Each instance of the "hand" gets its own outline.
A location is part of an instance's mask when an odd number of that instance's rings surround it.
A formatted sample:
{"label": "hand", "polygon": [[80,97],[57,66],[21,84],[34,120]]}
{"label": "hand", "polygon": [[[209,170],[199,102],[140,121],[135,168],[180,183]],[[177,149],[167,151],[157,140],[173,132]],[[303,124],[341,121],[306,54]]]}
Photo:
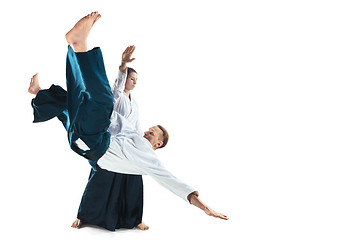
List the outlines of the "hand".
{"label": "hand", "polygon": [[133,44],[132,46],[128,46],[125,50],[122,55],[122,64],[124,63],[128,63],[134,61],[135,59],[136,58],[131,58],[133,53],[135,49],[135,47]]}
{"label": "hand", "polygon": [[227,216],[221,213],[219,213],[208,207],[207,206],[204,210],[204,212],[208,215],[213,217],[222,219],[226,220],[230,219]]}
{"label": "hand", "polygon": [[199,208],[205,212],[208,215],[213,217],[222,219],[226,220],[230,219],[227,216],[221,213],[219,213],[215,211],[209,207],[203,202],[199,199],[198,194],[197,192],[192,192],[194,193],[189,194],[187,198],[191,204]]}

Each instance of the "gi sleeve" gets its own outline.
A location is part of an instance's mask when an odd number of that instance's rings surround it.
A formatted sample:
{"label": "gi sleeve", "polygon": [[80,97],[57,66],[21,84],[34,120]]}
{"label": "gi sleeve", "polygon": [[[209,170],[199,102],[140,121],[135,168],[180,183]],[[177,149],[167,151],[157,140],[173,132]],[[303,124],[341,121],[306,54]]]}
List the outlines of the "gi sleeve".
{"label": "gi sleeve", "polygon": [[128,159],[135,165],[136,165],[137,171],[150,176],[162,186],[181,198],[188,202],[187,196],[192,193],[198,194],[198,192],[192,187],[176,177],[172,173],[166,169],[162,163],[158,158],[152,149],[143,145],[138,141],[133,142],[127,142],[123,152]]}
{"label": "gi sleeve", "polygon": [[118,73],[118,75],[113,86],[112,90],[114,97],[114,101],[115,101],[119,98],[121,91],[122,93],[125,89],[126,77],[127,77],[125,73],[124,73],[119,70]]}

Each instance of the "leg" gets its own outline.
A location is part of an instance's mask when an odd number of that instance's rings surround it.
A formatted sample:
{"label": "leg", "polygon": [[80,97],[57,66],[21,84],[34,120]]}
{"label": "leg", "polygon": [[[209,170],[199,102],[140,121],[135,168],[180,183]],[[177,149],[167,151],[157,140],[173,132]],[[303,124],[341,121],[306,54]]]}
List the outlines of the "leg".
{"label": "leg", "polygon": [[34,123],[40,122],[47,121],[55,117],[57,117],[62,123],[66,130],[68,130],[69,124],[69,120],[67,108],[67,93],[64,89],[56,85],[52,85],[49,89],[41,90],[38,77],[38,73],[36,73],[31,79],[30,85],[28,89],[28,93],[36,95],[32,100],[31,104],[33,108],[34,118]]}
{"label": "leg", "polygon": [[121,185],[119,201],[118,221],[117,228],[132,228],[140,226],[144,228],[143,230],[146,230],[146,226],[144,223],[142,226],[143,202],[143,183],[141,175],[137,175],[123,174],[123,184]]}
{"label": "leg", "polygon": [[67,92],[59,86],[53,85],[48,89],[37,91],[36,97],[32,100],[31,104],[33,108],[34,118],[34,123],[42,122],[47,121],[55,117],[57,117],[63,124],[67,131],[69,126],[69,121],[67,107]]}
{"label": "leg", "polygon": [[[110,140],[110,134],[107,130],[110,124],[110,118],[113,107],[113,95],[107,79],[101,52],[99,48],[93,50],[85,53],[76,53],[69,47],[67,62],[67,83],[68,95],[67,104],[70,122],[68,137],[71,149],[88,159],[92,167],[96,168],[97,161],[107,150]],[[79,139],[87,145],[88,150],[80,149],[76,143]]]}
{"label": "leg", "polygon": [[78,212],[77,218],[83,222],[95,225],[114,231],[119,228],[126,228],[130,229],[136,227],[141,224],[143,209],[143,189],[142,176],[138,175],[131,175],[114,173],[98,168],[96,172],[92,171],[81,201]]}
{"label": "leg", "polygon": [[[109,143],[110,135],[107,131],[110,121],[113,105],[113,97],[106,74],[101,51],[99,47],[87,52],[83,52],[86,41],[92,26],[100,16],[98,13],[92,13],[78,22],[66,35],[69,44],[73,46],[75,50],[70,46],[68,50],[66,71],[68,95],[68,107],[70,123],[68,134],[69,142],[73,150],[88,159],[91,165],[95,168],[97,161],[107,149]],[[78,139],[82,140],[90,150],[85,151],[79,148],[76,143]]]}

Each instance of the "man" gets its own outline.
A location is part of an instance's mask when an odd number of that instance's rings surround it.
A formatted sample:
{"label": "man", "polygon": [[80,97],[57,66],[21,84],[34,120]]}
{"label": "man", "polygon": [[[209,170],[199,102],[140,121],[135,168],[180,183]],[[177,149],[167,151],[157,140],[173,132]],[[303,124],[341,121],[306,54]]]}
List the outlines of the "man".
{"label": "man", "polygon": [[[88,52],[87,45],[87,38],[94,23],[102,16],[98,13],[94,12],[79,20],[75,25],[66,35],[66,39],[69,44],[67,59],[67,104],[69,124],[65,126],[68,132],[68,140],[73,151],[86,158],[94,169],[98,167],[115,172],[130,174],[147,174],[154,178],[157,182],[180,197],[201,209],[210,216],[228,220],[226,215],[214,211],[199,199],[197,191],[177,178],[165,169],[154,153],[154,149],[161,147],[164,143],[164,137],[165,131],[158,126],[151,127],[144,137],[139,136],[136,132],[120,114],[113,110],[113,95],[107,79],[101,52],[98,47]],[[34,115],[38,114],[34,107]],[[54,117],[60,115],[54,112]]]}

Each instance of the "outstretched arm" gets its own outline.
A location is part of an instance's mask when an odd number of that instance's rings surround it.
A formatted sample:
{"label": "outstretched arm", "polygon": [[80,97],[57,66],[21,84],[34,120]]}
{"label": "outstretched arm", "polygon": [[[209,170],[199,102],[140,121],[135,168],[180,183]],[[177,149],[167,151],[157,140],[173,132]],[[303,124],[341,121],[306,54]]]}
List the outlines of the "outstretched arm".
{"label": "outstretched arm", "polygon": [[131,62],[136,59],[135,58],[131,58],[133,53],[135,49],[135,46],[133,45],[126,48],[122,55],[122,61],[120,67],[119,65],[119,70],[124,73],[126,74],[127,67],[127,63]]}
{"label": "outstretched arm", "polygon": [[204,211],[207,215],[212,216],[216,218],[220,218],[226,220],[230,219],[225,215],[221,213],[219,213],[215,211],[203,203],[199,198],[197,193],[195,192],[194,192],[190,194],[189,193],[188,198],[189,202],[193,205],[199,208]]}
{"label": "outstretched arm", "polygon": [[122,55],[122,61],[120,66],[119,67],[119,72],[114,84],[112,88],[112,91],[114,95],[114,102],[117,102],[120,92],[124,91],[126,81],[127,73],[127,63],[131,62],[136,59],[131,57],[135,49],[135,46],[128,46],[124,51]]}

